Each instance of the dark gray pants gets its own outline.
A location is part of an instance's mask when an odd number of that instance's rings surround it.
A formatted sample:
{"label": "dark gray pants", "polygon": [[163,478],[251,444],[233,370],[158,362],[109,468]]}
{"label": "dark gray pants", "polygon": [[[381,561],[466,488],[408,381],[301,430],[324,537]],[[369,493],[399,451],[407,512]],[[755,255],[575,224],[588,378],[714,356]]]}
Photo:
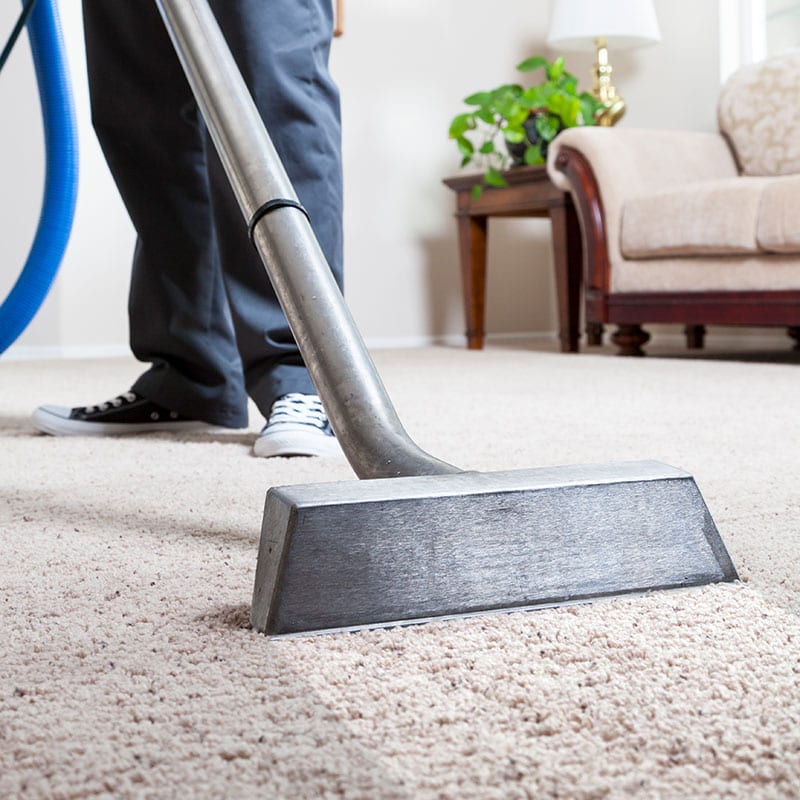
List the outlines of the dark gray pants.
{"label": "dark gray pants", "polygon": [[[258,255],[247,237],[246,226],[208,135],[153,0],[84,0],[83,7],[93,123],[104,153],[137,233],[129,300],[130,342],[135,357],[152,365],[131,388],[147,398],[190,417],[229,427],[246,426],[248,393],[266,416],[274,399],[292,391],[311,393],[314,389]],[[342,197],[339,98],[327,68],[332,26],[331,0],[211,0],[211,5],[318,238],[340,287],[342,282]]]}

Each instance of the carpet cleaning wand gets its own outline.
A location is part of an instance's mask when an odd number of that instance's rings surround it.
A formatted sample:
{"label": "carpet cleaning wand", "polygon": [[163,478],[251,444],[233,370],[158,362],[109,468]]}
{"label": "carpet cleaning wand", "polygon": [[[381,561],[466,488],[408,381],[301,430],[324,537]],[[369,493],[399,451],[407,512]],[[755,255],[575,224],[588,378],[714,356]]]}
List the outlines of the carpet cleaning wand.
{"label": "carpet cleaning wand", "polygon": [[278,635],[392,625],[442,617],[557,604],[605,596],[737,579],[736,572],[691,475],[658,462],[563,467],[483,474],[463,471],[426,453],[411,440],[399,420],[214,17],[206,0],[155,0],[241,208],[253,243],[260,255],[343,450],[360,481],[273,488],[267,493],[250,622],[259,630]]}

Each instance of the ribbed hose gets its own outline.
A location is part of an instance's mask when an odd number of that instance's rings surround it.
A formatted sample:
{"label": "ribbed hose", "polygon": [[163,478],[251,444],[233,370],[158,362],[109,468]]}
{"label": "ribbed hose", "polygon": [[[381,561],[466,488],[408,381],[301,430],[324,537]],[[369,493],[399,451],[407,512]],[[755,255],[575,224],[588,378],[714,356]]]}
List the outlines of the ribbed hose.
{"label": "ribbed hose", "polygon": [[60,22],[54,0],[38,0],[28,22],[28,32],[39,91],[44,131],[46,158],[45,186],[37,231],[26,262],[18,279],[0,308],[0,353],[4,352],[21,334],[33,318],[47,295],[62,260],[71,231],[78,186],[78,143],[74,108]]}

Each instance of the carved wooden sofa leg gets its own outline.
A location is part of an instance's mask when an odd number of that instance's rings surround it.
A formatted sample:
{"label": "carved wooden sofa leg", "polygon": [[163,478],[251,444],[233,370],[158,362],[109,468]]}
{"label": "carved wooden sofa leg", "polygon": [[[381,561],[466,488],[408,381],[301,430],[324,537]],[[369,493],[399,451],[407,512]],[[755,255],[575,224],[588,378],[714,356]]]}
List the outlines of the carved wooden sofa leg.
{"label": "carved wooden sofa leg", "polygon": [[586,328],[587,344],[590,346],[602,346],[603,342],[604,326],[602,323],[596,322],[586,322]]}
{"label": "carved wooden sofa leg", "polygon": [[620,324],[615,333],[611,336],[612,341],[619,349],[618,355],[625,356],[645,356],[642,346],[648,342],[651,337],[639,324]]}

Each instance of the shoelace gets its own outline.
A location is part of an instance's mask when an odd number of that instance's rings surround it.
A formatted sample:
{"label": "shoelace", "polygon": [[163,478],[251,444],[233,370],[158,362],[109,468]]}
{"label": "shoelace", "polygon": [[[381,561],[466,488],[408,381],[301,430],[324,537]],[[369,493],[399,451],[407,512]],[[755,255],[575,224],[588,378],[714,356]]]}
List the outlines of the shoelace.
{"label": "shoelace", "polygon": [[111,408],[117,408],[126,403],[131,403],[136,401],[138,397],[135,393],[130,391],[111,399],[99,405],[93,406],[88,406],[83,409],[84,413],[89,414],[93,413],[96,411],[105,411]]}
{"label": "shoelace", "polygon": [[290,393],[276,400],[271,409],[269,420],[269,424],[295,422],[295,423],[312,425],[322,430],[326,429],[328,425],[328,420],[321,401],[317,395],[308,395],[297,393]]}

